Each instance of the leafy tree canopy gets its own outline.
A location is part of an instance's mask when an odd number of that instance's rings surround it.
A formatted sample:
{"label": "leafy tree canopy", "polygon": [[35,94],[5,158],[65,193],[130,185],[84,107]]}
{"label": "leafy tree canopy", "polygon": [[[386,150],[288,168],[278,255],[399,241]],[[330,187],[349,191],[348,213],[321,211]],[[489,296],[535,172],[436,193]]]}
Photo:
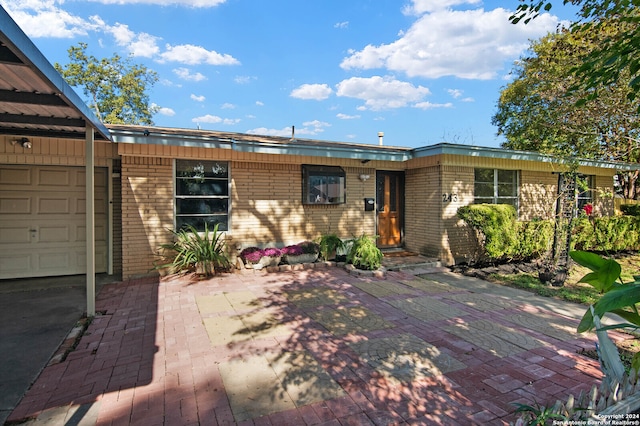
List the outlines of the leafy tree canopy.
{"label": "leafy tree canopy", "polygon": [[156,107],[150,105],[147,90],[157,82],[158,78],[156,73],[142,65],[132,64],[129,58],[123,58],[116,54],[110,58],[97,59],[91,55],[87,55],[87,43],[81,43],[68,49],[70,63],[64,66],[57,63],[53,66],[71,86],[82,88],[84,95],[89,98],[88,104],[95,111],[96,115],[103,123],[124,124],[153,125],[152,116],[157,111]]}
{"label": "leafy tree canopy", "polygon": [[[634,93],[629,69],[621,69],[615,82],[589,87],[581,84],[581,77],[573,71],[581,65],[584,58],[599,50],[603,39],[614,38],[627,31],[626,24],[611,18],[602,22],[588,31],[563,29],[532,43],[528,56],[517,62],[513,71],[515,78],[501,93],[492,122],[507,139],[503,146],[512,149],[529,150],[552,154],[566,158],[577,157],[609,161],[640,162],[639,136],[640,128],[637,111],[640,106],[640,99],[630,95]],[[635,182],[638,175],[619,175],[626,198],[636,198]],[[579,102],[595,93],[599,93],[586,103]]]}
{"label": "leafy tree canopy", "polygon": [[[588,96],[578,100],[579,104],[599,96],[599,89],[624,79],[631,89],[628,95],[631,100],[638,96],[640,89],[640,55],[636,54],[640,46],[640,33],[639,29],[640,17],[639,9],[640,5],[640,0],[563,0],[563,4],[572,4],[580,6],[579,20],[571,25],[571,31],[579,35],[586,36],[591,32],[604,35],[599,41],[598,46],[583,57],[581,63],[575,65],[572,70],[579,79],[577,83],[583,88],[590,89]],[[510,19],[512,23],[524,22],[526,24],[539,15],[540,11],[549,11],[552,7],[552,2],[547,0],[519,0],[522,2]],[[621,30],[606,35],[602,27],[610,25],[615,21]]]}

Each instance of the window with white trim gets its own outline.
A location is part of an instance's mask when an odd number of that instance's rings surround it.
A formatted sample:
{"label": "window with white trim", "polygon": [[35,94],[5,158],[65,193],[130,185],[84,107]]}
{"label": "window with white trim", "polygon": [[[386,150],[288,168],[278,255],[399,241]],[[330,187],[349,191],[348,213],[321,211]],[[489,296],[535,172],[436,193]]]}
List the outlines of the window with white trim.
{"label": "window with white trim", "polygon": [[518,193],[518,172],[514,170],[476,168],[474,171],[474,204],[484,203],[491,204],[509,204],[514,206],[517,212],[519,206]]}
{"label": "window with white trim", "polygon": [[588,204],[593,204],[594,175],[587,175],[579,174],[576,178],[576,192],[577,210],[578,212],[584,209],[584,206]]}
{"label": "window with white trim", "polygon": [[217,223],[220,231],[228,231],[229,226],[230,192],[229,162],[194,160],[176,160],[175,167],[175,225],[178,230],[190,224],[200,231],[204,231],[204,225],[206,222],[210,231]]}

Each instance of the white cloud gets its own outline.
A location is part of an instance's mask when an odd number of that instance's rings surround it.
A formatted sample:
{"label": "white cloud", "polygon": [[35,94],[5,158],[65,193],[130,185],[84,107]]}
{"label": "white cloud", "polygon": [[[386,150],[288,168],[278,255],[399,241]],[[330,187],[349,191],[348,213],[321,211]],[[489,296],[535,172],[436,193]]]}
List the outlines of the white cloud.
{"label": "white cloud", "polygon": [[404,13],[408,15],[421,15],[425,13],[446,9],[449,9],[454,6],[465,5],[480,5],[483,0],[412,0],[410,5],[407,5],[403,10]]}
{"label": "white cloud", "polygon": [[335,24],[334,23],[334,28],[343,29],[348,28],[349,24],[349,21],[342,21],[344,22],[339,22]]}
{"label": "white cloud", "polygon": [[411,103],[420,101],[426,96],[430,94],[429,89],[422,86],[415,86],[410,83],[397,80],[392,77],[385,77],[376,76],[368,78],[354,77],[340,82],[337,86],[337,95],[346,97],[357,98],[365,101],[365,104],[357,109],[364,110],[368,109],[376,111],[380,110],[404,107]]}
{"label": "white cloud", "polygon": [[114,38],[117,44],[124,47],[134,56],[151,58],[159,52],[159,48],[156,42],[161,39],[147,33],[135,33],[129,29],[128,25],[118,23],[113,26],[106,26],[105,32],[110,33]]}
{"label": "white cloud", "polygon": [[255,104],[257,106],[264,106],[264,103],[261,101],[256,101]]}
{"label": "white cloud", "polygon": [[439,104],[428,102],[420,102],[413,105],[414,108],[417,108],[425,110],[429,109],[444,108],[452,108],[454,104],[450,103]]}
{"label": "white cloud", "polygon": [[72,14],[57,7],[57,2],[49,1],[5,1],[0,4],[30,38],[36,38],[42,37],[63,38],[71,38],[78,36],[87,35],[90,31],[94,31],[100,28],[100,22],[96,22],[96,18],[92,17],[88,20]]}
{"label": "white cloud", "polygon": [[463,91],[459,89],[448,89],[447,91],[452,98],[457,99],[461,97],[463,93]]}
{"label": "white cloud", "polygon": [[326,99],[334,92],[327,84],[304,84],[293,90],[290,94],[291,97],[300,99],[313,100],[318,100],[318,101]]}
{"label": "white cloud", "polygon": [[189,44],[173,46],[167,43],[166,47],[166,51],[160,54],[160,62],[169,62],[167,61],[177,62],[190,65],[202,64],[217,65],[237,65],[241,63],[232,56],[227,54],[221,54],[214,51],[210,51],[202,47]]}
{"label": "white cloud", "polygon": [[206,98],[204,95],[199,95],[191,94],[189,98],[197,102],[204,102]]}
{"label": "white cloud", "polygon": [[[328,123],[317,120],[310,121],[304,122],[302,127],[295,126],[295,136],[303,135],[308,136],[313,136],[323,132],[326,127],[332,126]],[[290,126],[281,129],[277,129],[262,127],[247,130],[246,133],[250,134],[271,136],[288,137],[292,137],[292,127]]]}
{"label": "white cloud", "polygon": [[[482,9],[457,11],[446,9],[434,11],[417,19],[410,28],[394,42],[377,46],[369,45],[345,58],[340,65],[344,70],[381,68],[391,71],[404,73],[410,77],[438,78],[445,76],[452,76],[469,79],[493,79],[507,61],[511,61],[528,48],[530,39],[536,39],[550,31],[555,30],[559,20],[554,16],[543,14],[527,25],[512,25],[507,18],[513,13],[501,8],[486,12]],[[414,8],[418,6],[425,8],[436,3],[434,1],[414,2]]]}
{"label": "white cloud", "polygon": [[324,132],[324,129],[332,125],[329,123],[316,120],[311,121],[303,122],[304,127],[300,129],[296,128],[296,133],[314,135]]}
{"label": "white cloud", "polygon": [[[290,137],[292,133],[291,127],[286,127],[282,129],[271,129],[262,127],[251,129],[246,131],[246,133],[251,134],[258,135],[273,136],[286,137]],[[297,128],[296,131],[297,133]]]}
{"label": "white cloud", "polygon": [[362,116],[358,115],[349,115],[341,113],[339,113],[335,116],[338,118],[344,120],[358,119]]}
{"label": "white cloud", "polygon": [[175,112],[172,108],[165,107],[161,107],[160,109],[159,107],[158,113],[165,116],[175,116],[176,113]]}
{"label": "white cloud", "polygon": [[236,107],[237,106],[231,103],[225,103],[221,105],[221,109],[235,109]]}
{"label": "white cloud", "polygon": [[472,97],[466,97],[464,98],[459,101],[464,102],[470,103],[471,102],[475,102],[475,99]]}
{"label": "white cloud", "polygon": [[197,8],[206,8],[215,7],[225,2],[227,0],[92,0],[92,1],[105,4],[120,4],[124,5],[129,4],[147,4],[165,6],[183,6]]}
{"label": "white cloud", "polygon": [[238,84],[248,84],[253,81],[257,80],[257,77],[253,76],[237,76],[234,78],[234,82],[235,82]]}
{"label": "white cloud", "polygon": [[193,118],[191,122],[197,123],[220,124],[229,125],[233,125],[239,123],[242,119],[237,119],[221,118],[221,117],[209,114],[198,117]]}
{"label": "white cloud", "polygon": [[193,73],[187,68],[183,68],[179,68],[173,69],[173,72],[180,78],[184,80],[197,82],[202,81],[208,79],[204,75],[198,72]]}

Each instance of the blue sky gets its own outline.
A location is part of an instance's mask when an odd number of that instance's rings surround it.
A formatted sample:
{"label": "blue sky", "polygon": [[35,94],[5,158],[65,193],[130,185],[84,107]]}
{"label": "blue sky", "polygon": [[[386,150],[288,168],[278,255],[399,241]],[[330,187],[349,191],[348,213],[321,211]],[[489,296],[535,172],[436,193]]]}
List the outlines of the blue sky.
{"label": "blue sky", "polygon": [[512,25],[507,20],[519,1],[439,0],[319,0],[96,0],[92,1],[56,0],[0,0],[1,4],[51,62],[68,63],[67,48],[86,41],[89,53],[100,59],[117,53],[158,72],[159,80],[150,92],[151,101],[161,109],[153,118],[157,126],[290,136],[292,125],[298,138],[378,144],[377,132],[385,132],[384,145],[416,147],[445,142],[481,146],[498,146],[501,141],[491,123],[500,90],[507,83],[512,65],[529,46],[529,41],[555,30],[559,22],[574,19],[572,11],[558,3],[551,11],[526,25]]}

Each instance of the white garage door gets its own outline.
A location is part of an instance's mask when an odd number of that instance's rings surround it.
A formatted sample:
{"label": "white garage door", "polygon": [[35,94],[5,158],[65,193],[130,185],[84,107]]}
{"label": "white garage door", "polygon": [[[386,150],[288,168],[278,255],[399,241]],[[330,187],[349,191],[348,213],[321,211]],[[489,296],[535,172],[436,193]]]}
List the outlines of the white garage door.
{"label": "white garage door", "polygon": [[[0,279],[12,278],[81,274],[86,272],[85,233],[85,172],[83,167],[33,166],[12,166],[0,165]],[[107,169],[95,168],[96,272],[107,272]]]}

